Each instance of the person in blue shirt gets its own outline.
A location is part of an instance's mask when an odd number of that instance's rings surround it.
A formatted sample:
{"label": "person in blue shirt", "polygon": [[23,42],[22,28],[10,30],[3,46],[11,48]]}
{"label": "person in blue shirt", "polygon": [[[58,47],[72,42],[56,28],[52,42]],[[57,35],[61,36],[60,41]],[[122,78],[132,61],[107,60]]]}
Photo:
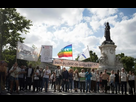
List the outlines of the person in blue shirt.
{"label": "person in blue shirt", "polygon": [[91,79],[92,75],[90,71],[90,69],[88,69],[85,75],[86,79],[86,94],[88,91],[88,83],[89,85],[89,93],[91,89]]}

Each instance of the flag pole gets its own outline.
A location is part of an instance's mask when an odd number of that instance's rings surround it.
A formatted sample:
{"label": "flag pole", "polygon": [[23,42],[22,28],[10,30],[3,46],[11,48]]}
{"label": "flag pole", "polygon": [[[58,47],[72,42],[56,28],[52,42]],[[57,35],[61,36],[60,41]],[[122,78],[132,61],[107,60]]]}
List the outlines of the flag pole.
{"label": "flag pole", "polygon": [[[87,48],[89,52],[89,48],[87,44]],[[91,55],[90,57],[90,63],[91,61]],[[90,51],[89,54],[90,56]]]}

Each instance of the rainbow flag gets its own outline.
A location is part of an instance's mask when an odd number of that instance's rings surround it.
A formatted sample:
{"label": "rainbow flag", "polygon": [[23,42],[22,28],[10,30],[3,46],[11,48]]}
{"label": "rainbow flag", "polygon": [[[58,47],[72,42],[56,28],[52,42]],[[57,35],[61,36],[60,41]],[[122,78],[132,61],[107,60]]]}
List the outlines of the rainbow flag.
{"label": "rainbow flag", "polygon": [[72,44],[71,44],[67,46],[61,49],[61,50],[58,54],[58,56],[59,58],[64,57],[72,57]]}

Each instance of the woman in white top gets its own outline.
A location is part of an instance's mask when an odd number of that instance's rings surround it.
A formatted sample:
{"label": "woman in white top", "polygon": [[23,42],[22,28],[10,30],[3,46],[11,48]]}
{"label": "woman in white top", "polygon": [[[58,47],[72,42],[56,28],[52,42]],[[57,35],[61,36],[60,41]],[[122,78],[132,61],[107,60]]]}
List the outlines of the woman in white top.
{"label": "woman in white top", "polygon": [[132,78],[132,72],[130,70],[129,73],[127,76],[127,78],[129,86],[129,94],[133,95],[131,94],[133,94],[132,87],[133,86],[132,83],[133,85]]}
{"label": "woman in white top", "polygon": [[74,79],[74,84],[75,92],[79,92],[77,91],[79,80],[79,74],[77,69],[76,69],[73,75]]}
{"label": "woman in white top", "polygon": [[111,72],[111,76],[110,74],[109,79],[110,86],[112,93],[114,93],[115,81],[115,75],[113,69]]}
{"label": "woman in white top", "polygon": [[13,91],[13,83],[15,80],[16,84],[16,90],[19,95],[18,86],[19,86],[18,75],[19,73],[20,75],[20,72],[17,62],[15,62],[15,63],[12,67],[9,72],[11,77],[10,86],[11,84],[10,89],[11,87],[10,92],[11,95]]}
{"label": "woman in white top", "polygon": [[100,79],[99,70],[97,70],[96,73],[96,84],[97,88],[96,86],[97,92],[99,92],[99,87]]}

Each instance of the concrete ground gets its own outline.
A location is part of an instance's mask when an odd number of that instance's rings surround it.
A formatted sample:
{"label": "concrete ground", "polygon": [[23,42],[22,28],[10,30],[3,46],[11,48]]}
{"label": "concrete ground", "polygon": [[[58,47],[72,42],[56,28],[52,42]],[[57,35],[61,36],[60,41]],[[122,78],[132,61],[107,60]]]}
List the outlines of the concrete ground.
{"label": "concrete ground", "polygon": [[[29,91],[31,92],[27,91],[28,92],[24,91],[20,91],[19,94],[18,94],[15,92],[12,93],[12,94],[5,92],[4,91],[3,95],[120,95],[122,94],[112,94],[108,91],[106,94],[104,93],[99,93],[101,92],[97,93],[92,92],[90,93],[81,93],[79,89],[78,92],[74,92],[74,90],[71,92],[57,92],[59,91],[55,92],[53,91],[55,90],[51,89],[50,85],[48,91],[48,92],[43,91],[41,92],[35,92]],[[31,90],[32,90],[32,89],[31,88]]]}

